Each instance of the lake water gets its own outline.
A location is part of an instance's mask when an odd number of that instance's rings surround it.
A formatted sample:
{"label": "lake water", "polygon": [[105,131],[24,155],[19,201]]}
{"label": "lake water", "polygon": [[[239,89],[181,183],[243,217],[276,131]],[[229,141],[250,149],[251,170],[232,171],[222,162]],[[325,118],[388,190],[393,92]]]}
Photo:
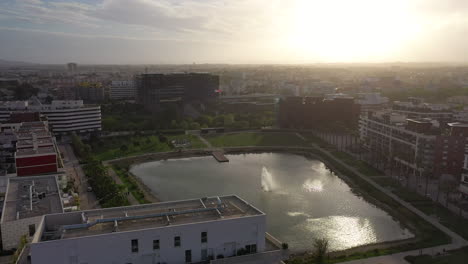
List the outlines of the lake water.
{"label": "lake water", "polygon": [[324,237],[329,240],[331,250],[340,250],[371,243],[398,240],[413,237],[412,233],[404,228],[387,213],[353,193],[350,187],[341,179],[332,172],[320,161],[293,154],[263,153],[255,154],[226,155],[231,161],[227,163],[219,163],[209,156],[150,162],[134,166],[131,170],[137,176],[163,200],[167,201],[210,196],[236,194],[267,214],[267,231],[284,242],[289,243],[291,250],[304,250],[312,248],[313,239]]}

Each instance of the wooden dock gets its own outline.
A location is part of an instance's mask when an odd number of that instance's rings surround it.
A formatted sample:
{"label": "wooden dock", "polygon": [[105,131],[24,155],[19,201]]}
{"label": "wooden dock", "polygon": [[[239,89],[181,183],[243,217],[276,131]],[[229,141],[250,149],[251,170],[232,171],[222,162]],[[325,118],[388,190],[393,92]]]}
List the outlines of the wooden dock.
{"label": "wooden dock", "polygon": [[213,150],[212,155],[218,162],[229,162],[229,159],[225,156],[223,151],[214,151]]}

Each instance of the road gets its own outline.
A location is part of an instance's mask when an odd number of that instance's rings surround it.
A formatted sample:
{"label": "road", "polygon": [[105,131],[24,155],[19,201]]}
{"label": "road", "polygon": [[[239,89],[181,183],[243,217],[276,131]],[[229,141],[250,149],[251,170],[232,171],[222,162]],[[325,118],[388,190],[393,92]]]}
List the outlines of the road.
{"label": "road", "polygon": [[59,147],[64,156],[64,166],[67,176],[73,178],[77,187],[80,201],[80,209],[83,210],[98,208],[100,207],[98,202],[93,192],[88,192],[88,186],[87,179],[79,163],[78,159],[75,155],[72,148],[70,144],[60,144]]}

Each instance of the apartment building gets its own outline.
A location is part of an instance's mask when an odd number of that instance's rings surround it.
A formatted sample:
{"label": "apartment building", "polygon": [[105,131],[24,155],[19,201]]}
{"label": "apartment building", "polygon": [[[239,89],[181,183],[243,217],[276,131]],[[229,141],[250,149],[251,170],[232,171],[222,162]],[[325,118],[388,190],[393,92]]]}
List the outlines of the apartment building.
{"label": "apartment building", "polygon": [[110,93],[109,95],[111,100],[135,100],[136,98],[136,88],[134,80],[124,80],[122,81],[112,81],[111,84],[110,89]]}
{"label": "apartment building", "polygon": [[71,263],[114,263],[118,264],[141,263],[166,263],[171,264],[190,263],[279,263],[285,255],[278,241],[266,233],[266,215],[237,196],[224,196],[169,202],[56,214],[50,214],[43,217],[31,244],[31,264],[42,263],[56,264]]}
{"label": "apartment building", "polygon": [[175,104],[180,106],[187,103],[196,102],[194,101],[205,102],[211,100],[217,97],[219,88],[219,76],[206,73],[175,73],[171,74],[142,74],[136,77],[135,82],[137,89],[137,101],[145,106],[147,110],[155,112],[162,110],[166,104]]}
{"label": "apartment building", "polygon": [[[62,213],[63,209],[58,186],[56,176],[37,176],[33,177],[19,177],[9,178],[3,206],[2,216],[0,222],[3,250],[10,250],[18,247],[21,238],[24,234],[30,240],[32,239],[43,218],[43,215],[48,214]],[[47,261],[41,263],[48,263]]]}
{"label": "apartment building", "polygon": [[397,170],[400,174],[425,175],[437,178],[444,174],[449,174],[459,178],[462,171],[464,158],[466,139],[468,135],[468,125],[461,123],[449,123],[445,126],[441,126],[437,120],[426,118],[409,118],[405,115],[391,111],[378,111],[361,117],[359,122],[360,138],[368,154],[371,163],[380,168],[384,169]]}
{"label": "apartment building", "polygon": [[399,113],[404,115],[409,118],[428,118],[439,121],[443,125],[449,122],[453,122],[454,112],[449,105],[443,104],[436,104],[424,103],[422,99],[414,98],[409,98],[409,101],[403,102],[397,101],[393,102],[392,109],[395,113]]}
{"label": "apartment building", "polygon": [[101,132],[101,110],[100,106],[84,105],[82,100],[69,100],[65,101],[55,100],[50,103],[52,104],[42,104],[36,100],[30,101],[26,101],[12,102],[8,101],[4,102],[0,102],[0,122],[7,122],[13,114],[21,112],[37,112],[45,116],[52,131],[56,135],[64,135],[73,132],[80,134],[81,133]]}

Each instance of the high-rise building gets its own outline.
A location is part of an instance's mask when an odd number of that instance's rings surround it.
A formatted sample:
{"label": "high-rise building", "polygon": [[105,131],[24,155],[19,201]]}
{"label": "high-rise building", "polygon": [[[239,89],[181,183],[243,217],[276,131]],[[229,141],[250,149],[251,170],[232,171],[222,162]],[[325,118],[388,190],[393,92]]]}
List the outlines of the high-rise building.
{"label": "high-rise building", "polygon": [[142,74],[136,77],[137,95],[137,101],[142,104],[147,110],[155,112],[162,110],[165,104],[171,104],[184,105],[184,104],[196,101],[204,102],[217,97],[219,86],[219,76],[206,73],[175,73],[173,74]]}
{"label": "high-rise building", "polygon": [[77,63],[71,62],[66,64],[68,65],[67,66],[68,72],[73,73],[75,73],[77,71],[78,65]]}

